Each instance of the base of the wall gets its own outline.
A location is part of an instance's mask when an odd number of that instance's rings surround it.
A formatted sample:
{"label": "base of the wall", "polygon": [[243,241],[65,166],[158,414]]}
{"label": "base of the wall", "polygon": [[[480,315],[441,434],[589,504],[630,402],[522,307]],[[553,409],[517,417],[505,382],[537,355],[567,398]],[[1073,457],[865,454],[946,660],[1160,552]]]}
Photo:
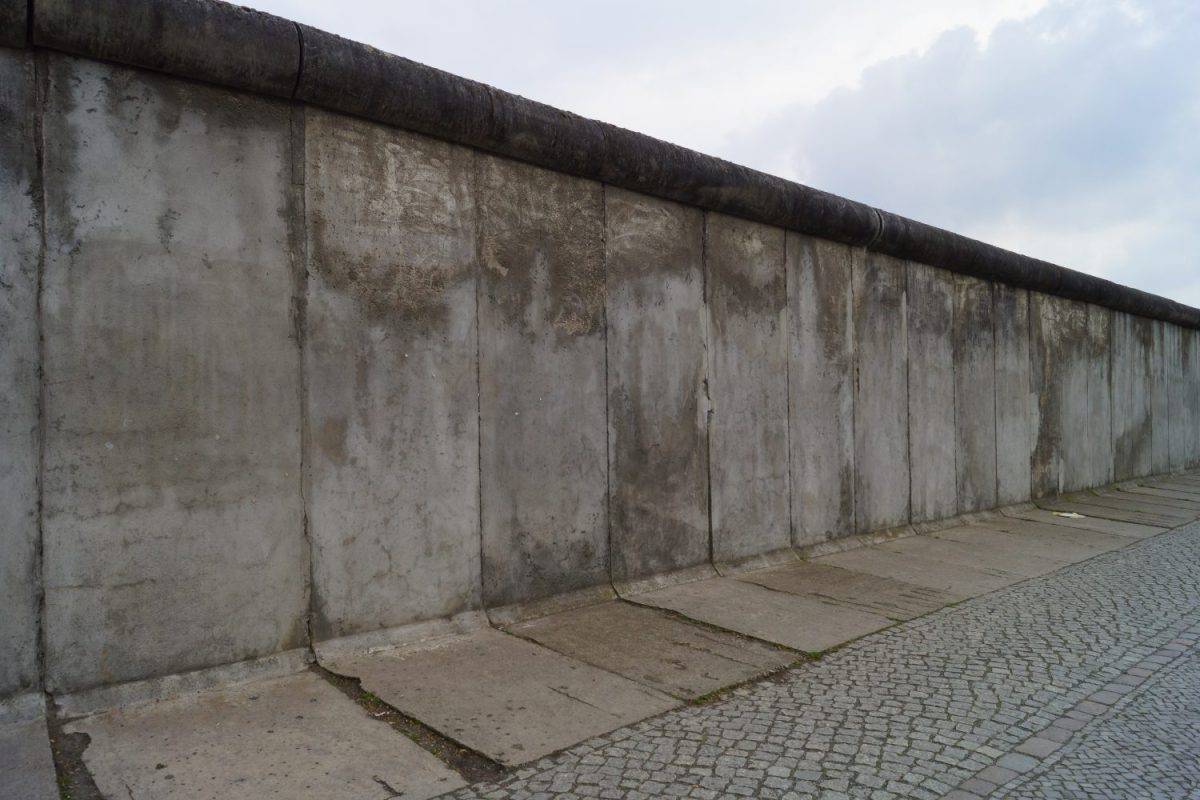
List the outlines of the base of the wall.
{"label": "base of the wall", "polygon": [[406,625],[351,635],[314,643],[313,648],[319,663],[326,667],[340,658],[377,653],[418,643],[472,632],[490,626],[487,617],[480,609],[461,613],[449,618],[422,621]]}
{"label": "base of the wall", "polygon": [[718,573],[711,564],[705,563],[699,565],[624,581],[614,581],[614,589],[621,598],[625,598],[670,587],[715,577]]}
{"label": "base of the wall", "polygon": [[487,609],[486,613],[493,626],[499,628],[615,599],[618,595],[610,584],[603,584],[598,586],[568,592],[537,600]]}
{"label": "base of the wall", "polygon": [[57,695],[53,696],[61,717],[75,717],[114,709],[120,707],[124,708],[211,690],[233,684],[262,679],[280,677],[302,671],[312,662],[312,653],[307,649],[295,649],[257,659],[177,674]]}
{"label": "base of the wall", "polygon": [[767,568],[782,566],[793,563],[801,558],[792,547],[788,547],[731,561],[716,562],[714,566],[718,574],[722,576],[735,575]]}

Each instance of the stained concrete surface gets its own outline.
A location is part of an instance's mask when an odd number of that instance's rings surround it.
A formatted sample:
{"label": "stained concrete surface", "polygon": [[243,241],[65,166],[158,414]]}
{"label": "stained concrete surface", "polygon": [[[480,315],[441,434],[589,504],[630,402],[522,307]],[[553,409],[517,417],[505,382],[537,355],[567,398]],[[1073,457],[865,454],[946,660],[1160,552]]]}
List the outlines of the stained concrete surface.
{"label": "stained concrete surface", "polygon": [[0,797],[9,800],[60,800],[45,718],[15,722],[0,722]]}
{"label": "stained concrete surface", "polygon": [[539,645],[490,629],[378,653],[342,656],[321,662],[335,673],[361,678],[363,687],[402,712],[416,718],[446,736],[507,765],[522,764],[584,740],[679,705],[680,701],[630,680],[567,657]]}
{"label": "stained concrete surface", "polygon": [[0,609],[0,698],[37,686],[39,575],[38,554],[39,384],[39,349],[37,317],[37,290],[41,240],[34,188],[36,178],[34,54],[0,48],[0,160],[0,289],[0,422]]}
{"label": "stained concrete surface", "polygon": [[1160,508],[1176,510],[1200,517],[1200,496],[1193,495],[1189,496],[1181,492],[1168,492],[1164,490],[1144,487],[1129,488],[1123,487],[1118,491],[1106,491],[1098,493],[1104,496],[1119,498],[1126,498],[1133,502],[1150,501]]}
{"label": "stained concrete surface", "polygon": [[845,569],[814,561],[803,561],[786,567],[751,572],[741,575],[738,579],[781,592],[814,596],[832,602],[846,604],[895,620],[906,620],[934,611],[957,600],[956,596],[925,587],[892,579]]}
{"label": "stained concrete surface", "polygon": [[1115,479],[1122,480],[1150,474],[1152,470],[1152,444],[1151,413],[1153,333],[1150,320],[1121,313],[1113,314],[1111,346],[1112,374],[1112,430]]}
{"label": "stained concrete surface", "polygon": [[953,327],[955,456],[952,463],[956,464],[958,512],[963,514],[997,506],[996,356],[992,283],[962,275],[955,275],[953,284],[954,292]]}
{"label": "stained concrete surface", "polygon": [[706,314],[704,306],[703,216],[701,211],[608,187],[605,191],[607,290],[607,355],[609,410],[610,542],[613,580],[623,582],[706,563],[709,554],[706,371]]}
{"label": "stained concrete surface", "polygon": [[855,456],[855,509],[856,531],[864,532],[890,528],[908,523],[910,519],[909,409],[908,398],[906,310],[906,262],[879,254],[867,253],[855,262],[853,273],[853,317],[857,359],[854,414]]}
{"label": "stained concrete surface", "polygon": [[914,263],[907,266],[907,311],[908,429],[911,478],[911,515],[914,522],[937,520],[955,516],[959,506],[956,471],[955,403],[957,362],[955,351],[955,276],[951,273]]}
{"label": "stained concrete surface", "polygon": [[305,345],[309,456],[309,529],[313,547],[314,635],[322,640],[452,615],[480,605],[479,497],[474,162],[470,150],[361,120],[308,109],[305,128],[306,202],[309,270]]}
{"label": "stained concrete surface", "polygon": [[688,622],[663,611],[620,601],[611,601],[509,627],[509,632],[535,641],[564,655],[618,674],[649,687],[683,699],[692,699],[792,663],[796,659],[793,652]]}
{"label": "stained concrete surface", "polygon": [[298,798],[327,798],[331,800],[385,800],[392,797],[429,798],[464,785],[463,778],[385,723],[377,721],[317,675],[309,672],[91,716],[67,724],[66,733],[85,733],[91,738],[82,758],[105,798],[154,798],[158,800],[294,800]]}
{"label": "stained concrete surface", "polygon": [[479,292],[480,474],[482,498],[482,565],[484,602],[490,606],[506,606],[600,584],[609,580],[607,520],[607,428],[605,395],[603,201],[601,185],[490,156],[477,155],[481,275]]}
{"label": "stained concrete surface", "polygon": [[1129,493],[1146,495],[1152,497],[1200,502],[1200,486],[1191,492],[1179,489],[1160,488],[1148,484],[1144,485],[1128,485],[1122,486],[1122,490]]}
{"label": "stained concrete surface", "polygon": [[707,215],[705,260],[709,306],[709,391],[712,410],[710,445],[712,557],[715,562],[731,562],[790,546],[787,350],[787,305],[783,230],[717,214]]}
{"label": "stained concrete surface", "polygon": [[735,578],[716,578],[667,588],[631,597],[634,602],[671,610],[695,620],[805,652],[820,652],[888,626],[892,622],[884,616],[844,605],[827,602],[814,597],[779,592]]}
{"label": "stained concrete surface", "polygon": [[792,520],[793,545],[801,546],[854,532],[854,360],[852,306],[852,264],[856,252],[848,246],[788,232],[786,243],[789,337],[789,371]]}
{"label": "stained concrete surface", "polygon": [[1086,487],[1090,469],[1088,457],[1090,451],[1088,414],[1089,350],[1087,305],[1078,302],[1034,292],[1030,296],[1030,343],[1031,385],[1036,397],[1033,413],[1035,441],[1031,457],[1032,496],[1036,498]]}
{"label": "stained concrete surface", "polygon": [[1111,364],[1112,358],[1111,331],[1113,311],[1093,305],[1088,307],[1087,331],[1088,335],[1087,355],[1088,373],[1088,415],[1087,422],[1089,454],[1088,459],[1088,484],[1094,486],[1110,484],[1114,479],[1114,469]]}
{"label": "stained concrete surface", "polygon": [[1054,511],[1040,508],[1006,509],[1004,516],[1017,520],[1026,520],[1064,527],[1074,528],[1111,534],[1131,538],[1146,538],[1167,531],[1170,526],[1140,524],[1126,521],[1115,520],[1077,512],[1058,513]]}
{"label": "stained concrete surface", "polygon": [[933,589],[952,595],[958,600],[992,591],[1022,580],[1023,576],[1002,571],[947,562],[924,556],[917,556],[871,547],[866,547],[821,557],[818,562],[856,571],[877,575]]}
{"label": "stained concrete surface", "polygon": [[46,681],[52,691],[68,691],[250,659],[305,644],[308,561],[301,499],[300,368],[293,314],[299,248],[293,190],[291,107],[284,103],[45,52],[48,75],[45,111],[46,256],[42,296],[45,388],[44,539]]}
{"label": "stained concrete surface", "polygon": [[1036,398],[1031,389],[1030,374],[1029,323],[1029,292],[997,283],[993,286],[995,367],[997,503],[1003,505],[1024,502],[1030,498],[1031,484],[1031,466],[1030,457],[1033,447],[1033,426],[1032,413],[1036,407]]}

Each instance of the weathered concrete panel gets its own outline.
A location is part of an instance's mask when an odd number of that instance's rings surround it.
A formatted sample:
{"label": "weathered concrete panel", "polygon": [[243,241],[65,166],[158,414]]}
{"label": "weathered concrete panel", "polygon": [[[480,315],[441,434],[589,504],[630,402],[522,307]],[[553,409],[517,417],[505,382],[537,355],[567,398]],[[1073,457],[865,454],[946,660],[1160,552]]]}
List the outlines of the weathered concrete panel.
{"label": "weathered concrete panel", "polygon": [[321,640],[451,615],[480,604],[475,224],[473,154],[466,149],[356,119],[312,110],[306,112],[306,203],[309,269],[305,348],[309,435],[309,524],[313,550],[314,635]]}
{"label": "weathered concrete panel", "polygon": [[1200,330],[1188,329],[1180,329],[1181,339],[1181,360],[1184,372],[1185,397],[1184,424],[1181,436],[1185,442],[1186,467],[1191,468],[1200,466]]}
{"label": "weathered concrete panel", "polygon": [[790,546],[786,298],[783,230],[711,213],[706,224],[707,283],[710,312],[710,398],[713,408],[711,435],[711,472],[713,559],[719,562],[732,561]]}
{"label": "weathered concrete panel", "polygon": [[789,373],[793,543],[799,547],[854,532],[854,357],[852,311],[852,272],[853,250],[848,246],[788,232],[786,245],[789,318]]}
{"label": "weathered concrete panel", "polygon": [[1150,474],[1152,470],[1151,396],[1153,391],[1152,370],[1152,326],[1150,320],[1114,312],[1112,337],[1112,413],[1114,452],[1114,474],[1117,481]]}
{"label": "weathered concrete panel", "polygon": [[955,275],[916,263],[907,265],[907,293],[908,431],[911,460],[911,512],[913,521],[927,521],[955,516],[958,508],[956,469],[955,424],[956,367],[955,350]]}
{"label": "weathered concrete panel", "polygon": [[1087,409],[1089,485],[1096,486],[1108,484],[1114,480],[1114,470],[1111,395],[1111,331],[1112,311],[1091,304],[1088,308],[1088,349],[1087,353],[1088,385]]}
{"label": "weathered concrete panel", "polygon": [[1173,471],[1185,468],[1188,454],[1187,437],[1189,426],[1187,386],[1185,381],[1184,358],[1184,346],[1185,332],[1177,326],[1164,323],[1163,350],[1164,371],[1167,397],[1168,436],[1168,453],[1169,469]]}
{"label": "weathered concrete panel", "polygon": [[703,265],[704,221],[701,211],[612,188],[606,189],[606,226],[610,492],[610,536],[613,579],[625,581],[697,565],[709,558],[706,369],[706,320]]}
{"label": "weathered concrete panel", "polygon": [[1032,419],[1037,407],[1037,396],[1030,384],[1029,294],[1026,290],[1018,289],[997,283],[993,286],[995,358],[997,477],[997,503],[1002,506],[1029,500],[1031,488],[1031,456],[1034,446]]}
{"label": "weathered concrete panel", "polygon": [[910,474],[908,428],[906,299],[906,262],[880,254],[866,252],[854,264],[853,276],[855,344],[857,352],[855,399],[855,509],[856,529],[863,532],[907,524],[910,514]]}
{"label": "weathered concrete panel", "polygon": [[47,241],[43,302],[46,419],[44,516],[48,686],[59,692],[248,659],[304,644],[307,564],[300,491],[300,371],[293,316],[297,262],[292,196],[289,105],[106,65],[50,55],[45,117]]}
{"label": "weathered concrete panel", "polygon": [[39,382],[38,279],[41,240],[39,212],[35,202],[37,171],[35,144],[35,85],[32,53],[0,48],[0,343],[0,471],[0,609],[0,697],[35,687],[38,681],[37,650],[40,565],[38,559]]}
{"label": "weathered concrete panel", "polygon": [[1151,428],[1151,470],[1155,475],[1170,471],[1170,429],[1171,425],[1170,410],[1170,388],[1168,384],[1167,361],[1167,336],[1165,330],[1169,325],[1161,321],[1150,321],[1152,336],[1150,355],[1151,383],[1150,410]]}
{"label": "weathered concrete panel", "polygon": [[477,156],[481,275],[479,295],[480,357],[480,451],[482,506],[483,597],[486,605],[507,605],[603,583],[609,578],[606,509],[607,485],[602,187],[598,184],[489,156]]}
{"label": "weathered concrete panel", "polygon": [[995,325],[991,283],[958,274],[955,278],[954,341],[957,482],[960,514],[995,507],[997,503],[997,445]]}
{"label": "weathered concrete panel", "polygon": [[1033,498],[1085,487],[1090,476],[1088,462],[1088,339],[1087,308],[1084,304],[1034,292],[1030,297],[1031,357],[1031,384],[1037,395],[1034,417],[1035,444],[1031,464]]}

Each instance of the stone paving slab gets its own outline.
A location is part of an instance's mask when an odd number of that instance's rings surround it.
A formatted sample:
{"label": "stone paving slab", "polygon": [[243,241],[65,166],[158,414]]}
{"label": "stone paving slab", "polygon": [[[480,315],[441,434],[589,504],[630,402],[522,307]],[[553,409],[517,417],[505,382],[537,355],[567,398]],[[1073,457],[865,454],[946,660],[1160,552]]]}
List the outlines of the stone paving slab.
{"label": "stone paving slab", "polygon": [[58,800],[59,795],[46,725],[44,718],[0,724],[0,798],[16,800]]}
{"label": "stone paving slab", "polygon": [[83,757],[102,795],[108,798],[151,798],[158,800],[292,800],[311,797],[326,800],[371,800],[429,798],[464,785],[462,778],[420,747],[384,723],[374,719],[315,673],[302,673],[90,716],[70,723],[65,731],[91,736]]}
{"label": "stone paving slab", "polygon": [[684,699],[693,699],[730,685],[740,683],[792,663],[796,657],[792,651],[685,621],[664,611],[622,601],[611,601],[512,626],[506,630],[570,657],[618,674],[644,685]]}
{"label": "stone paving slab", "polygon": [[873,546],[820,557],[820,562],[844,568],[873,574],[931,588],[954,596],[960,600],[986,593],[1025,579],[1022,575],[996,570],[954,564],[932,558],[888,551]]}
{"label": "stone paving slab", "polygon": [[1069,562],[1041,557],[1021,550],[1011,541],[1005,546],[998,547],[982,538],[958,529],[947,529],[959,531],[958,538],[925,535],[910,537],[878,545],[879,549],[982,570],[996,570],[1025,577],[1031,577],[1043,575]]}
{"label": "stone paving slab", "polygon": [[[933,538],[953,541],[970,548],[979,548],[986,553],[1020,554],[1025,558],[1042,564],[1042,573],[1090,558],[1104,549],[1089,544],[1079,543],[1071,539],[1052,534],[1045,534],[1026,528],[1010,531],[999,530],[980,524],[950,529],[932,534]],[[1026,523],[1032,527],[1037,523]],[[1001,565],[988,561],[994,566]]]}
{"label": "stone paving slab", "polygon": [[1129,506],[1123,507],[1109,503],[1098,502],[1099,498],[1083,501],[1060,498],[1038,500],[1038,505],[1046,510],[1073,512],[1090,516],[1167,528],[1172,528],[1182,524],[1179,518],[1175,516],[1135,510]]}
{"label": "stone paving slab", "polygon": [[929,613],[956,601],[956,596],[926,587],[875,575],[850,570],[812,561],[805,561],[785,567],[758,571],[739,575],[738,579],[777,591],[803,595],[810,595],[826,601],[853,606],[895,620],[906,620]]}
{"label": "stone paving slab", "polygon": [[1158,535],[1170,529],[1168,526],[1148,525],[1097,517],[1092,515],[1067,516],[1053,511],[1039,508],[1004,510],[1002,518],[1026,520],[1057,526],[1104,533],[1120,536],[1124,538],[1142,539]]}
{"label": "stone paving slab", "polygon": [[892,621],[884,616],[844,605],[826,602],[814,597],[779,592],[735,578],[730,577],[693,582],[631,597],[632,601],[675,611],[691,619],[808,653],[821,652],[891,625]]}
{"label": "stone paving slab", "polygon": [[362,687],[392,706],[445,735],[501,763],[511,765],[524,763],[606,732],[678,706],[681,701],[620,676],[567,657],[542,646],[495,630],[484,630],[378,653],[339,656],[321,661],[331,672],[361,678]]}

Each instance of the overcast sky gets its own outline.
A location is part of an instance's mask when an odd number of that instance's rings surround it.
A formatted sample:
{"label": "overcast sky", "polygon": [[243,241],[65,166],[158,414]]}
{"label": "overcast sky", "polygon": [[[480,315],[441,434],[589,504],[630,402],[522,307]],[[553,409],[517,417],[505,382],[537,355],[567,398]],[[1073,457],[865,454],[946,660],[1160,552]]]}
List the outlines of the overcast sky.
{"label": "overcast sky", "polygon": [[651,0],[455,0],[249,0],[251,5],[544,102],[650,134],[1010,248],[1200,306],[1200,2],[1193,0],[924,0],[862,2]]}

